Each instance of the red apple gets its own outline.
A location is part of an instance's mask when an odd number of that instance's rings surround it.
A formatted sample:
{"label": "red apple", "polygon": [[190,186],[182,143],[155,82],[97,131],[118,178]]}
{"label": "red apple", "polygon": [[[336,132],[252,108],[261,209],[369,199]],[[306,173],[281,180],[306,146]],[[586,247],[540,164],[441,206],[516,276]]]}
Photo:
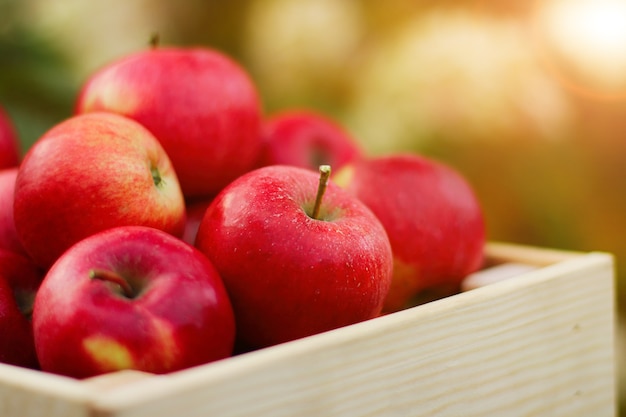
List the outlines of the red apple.
{"label": "red apple", "polygon": [[88,236],[104,229],[126,225],[139,225],[155,227],[178,236],[182,236],[185,220],[184,201],[176,175],[163,148],[150,132],[133,120],[110,113],[91,113],[72,117],[49,130],[28,151],[19,169],[15,185],[14,216],[17,233],[24,248],[38,265],[47,268],[71,245]]}
{"label": "red apple", "polygon": [[257,169],[238,178],[218,194],[207,210],[198,230],[196,245],[213,262],[223,279],[232,301],[237,324],[238,340],[242,346],[254,349],[292,340],[379,316],[390,283],[392,264],[391,248],[384,229],[372,212],[353,196],[331,183],[322,198],[316,198],[319,182],[322,190],[326,182],[313,171],[299,167],[276,165]]}
{"label": "red apple", "polygon": [[18,139],[18,136],[14,126],[9,116],[4,109],[0,106],[0,169],[8,168],[17,166],[19,163],[21,155],[21,145]]}
{"label": "red apple", "polygon": [[333,119],[315,111],[302,109],[290,109],[272,115],[264,121],[261,137],[263,141],[259,166],[279,164],[292,165],[317,170],[320,165],[330,165],[334,169],[338,169],[347,163],[362,157],[364,153],[355,138]]}
{"label": "red apple", "polygon": [[485,239],[485,226],[483,213],[479,202],[470,184],[458,171],[438,161],[415,154],[395,154],[364,159],[348,165],[336,174],[333,179],[370,208],[382,222],[390,239],[394,257],[394,275],[384,311],[394,311],[405,307],[409,300],[423,290],[448,288],[455,292],[464,277],[478,269],[482,264]]}
{"label": "red apple", "polygon": [[36,296],[33,314],[33,327],[36,349],[42,370],[79,378],[87,377],[123,369],[132,369],[155,373],[165,373],[225,358],[231,355],[235,336],[234,318],[232,308],[222,282],[213,265],[195,248],[164,232],[152,228],[137,226],[127,226],[107,230],[80,241],[63,254],[47,273]]}
{"label": "red apple", "polygon": [[222,53],[206,48],[185,48],[163,47],[137,52],[109,64],[95,73],[88,79],[80,92],[76,107],[76,112],[105,111],[118,113],[134,119],[149,129],[160,141],[171,159],[180,181],[183,192],[186,197],[212,196],[232,180],[253,168],[260,148],[259,132],[261,119],[261,104],[255,85],[241,66]]}
{"label": "red apple", "polygon": [[3,250],[0,251],[0,362],[31,368],[38,368],[38,362],[35,351],[31,318],[33,303],[38,288],[43,276],[43,271],[36,267],[31,260],[19,254]]}
{"label": "red apple", "polygon": [[13,167],[0,170],[0,249],[8,250],[20,254],[27,255],[18,237],[15,226],[14,215],[14,193],[18,167]]}

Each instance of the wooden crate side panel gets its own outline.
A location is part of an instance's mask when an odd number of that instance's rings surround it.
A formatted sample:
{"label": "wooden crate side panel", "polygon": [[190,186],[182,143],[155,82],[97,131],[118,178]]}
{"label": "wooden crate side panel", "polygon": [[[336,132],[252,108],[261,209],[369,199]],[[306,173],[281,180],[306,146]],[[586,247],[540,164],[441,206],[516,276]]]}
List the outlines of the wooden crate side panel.
{"label": "wooden crate side panel", "polygon": [[162,417],[179,415],[183,409],[187,416],[381,416],[475,416],[496,415],[519,416],[613,416],[615,404],[613,333],[614,318],[612,257],[604,254],[590,254],[535,271],[516,278],[354,326],[188,371],[148,379],[144,383],[115,390],[97,404],[98,415]]}
{"label": "wooden crate side panel", "polygon": [[0,417],[81,417],[90,415],[90,409],[89,404],[91,393],[83,387],[79,381],[33,370],[25,369],[4,364],[0,364]]}
{"label": "wooden crate side panel", "polygon": [[587,255],[582,252],[568,251],[556,249],[548,249],[518,244],[495,242],[488,242],[485,248],[486,260],[488,265],[513,262],[523,263],[542,267],[578,258]]}

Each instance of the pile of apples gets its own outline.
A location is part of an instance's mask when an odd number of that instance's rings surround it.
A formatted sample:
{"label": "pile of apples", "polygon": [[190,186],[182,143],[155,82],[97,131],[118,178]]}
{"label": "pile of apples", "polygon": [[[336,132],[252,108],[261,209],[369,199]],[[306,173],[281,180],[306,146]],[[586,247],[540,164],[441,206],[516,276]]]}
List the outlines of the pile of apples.
{"label": "pile of apples", "polygon": [[16,134],[6,113],[0,115],[0,361],[78,378],[126,369],[165,373],[226,358],[237,353],[266,347],[367,320],[405,308],[421,292],[435,288],[457,288],[464,277],[482,267],[485,236],[483,213],[471,186],[459,173],[447,165],[418,154],[404,153],[372,156],[336,121],[314,110],[289,109],[265,116],[257,88],[243,67],[221,51],[203,48],[153,46],[110,63],[88,78],[76,99],[75,113],[43,134],[21,158]]}

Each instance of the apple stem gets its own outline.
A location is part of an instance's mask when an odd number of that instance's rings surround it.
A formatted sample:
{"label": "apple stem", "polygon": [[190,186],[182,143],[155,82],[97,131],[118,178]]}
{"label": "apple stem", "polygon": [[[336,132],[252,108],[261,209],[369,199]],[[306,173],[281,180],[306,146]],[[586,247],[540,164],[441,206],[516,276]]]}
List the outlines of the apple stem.
{"label": "apple stem", "polygon": [[127,280],[118,274],[109,270],[101,269],[92,269],[89,273],[90,279],[97,279],[109,282],[116,284],[120,287],[122,291],[124,296],[128,298],[132,298],[136,295],[132,287]]}
{"label": "apple stem", "polygon": [[311,217],[314,219],[319,219],[319,215],[321,207],[323,197],[327,187],[331,171],[330,165],[320,165],[319,168],[320,175],[318,188],[315,203]]}
{"label": "apple stem", "polygon": [[154,32],[151,36],[149,42],[149,44],[152,49],[156,49],[159,47],[160,41],[160,36],[158,32]]}

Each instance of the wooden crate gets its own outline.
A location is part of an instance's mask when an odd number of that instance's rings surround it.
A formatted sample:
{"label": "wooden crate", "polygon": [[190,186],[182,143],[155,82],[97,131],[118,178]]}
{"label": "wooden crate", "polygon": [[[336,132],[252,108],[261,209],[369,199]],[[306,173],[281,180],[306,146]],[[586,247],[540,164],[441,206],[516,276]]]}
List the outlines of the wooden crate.
{"label": "wooden crate", "polygon": [[537,267],[505,280],[362,323],[191,369],[160,376],[131,371],[119,372],[82,381],[6,365],[0,365],[0,417],[143,416],[147,417],[186,416],[326,416],[614,416],[616,412],[614,337],[615,308],[613,258],[607,253],[573,253],[492,242],[487,248],[491,265],[513,263]]}

